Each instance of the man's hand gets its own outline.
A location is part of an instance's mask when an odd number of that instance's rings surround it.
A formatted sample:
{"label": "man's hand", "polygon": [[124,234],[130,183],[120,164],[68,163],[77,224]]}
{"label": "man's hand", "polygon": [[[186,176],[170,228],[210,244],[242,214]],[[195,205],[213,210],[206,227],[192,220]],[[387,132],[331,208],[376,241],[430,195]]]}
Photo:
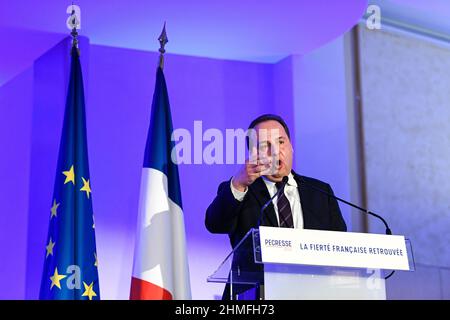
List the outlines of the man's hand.
{"label": "man's hand", "polygon": [[[243,192],[246,191],[247,187],[251,185],[256,179],[263,175],[270,172],[272,166],[272,162],[271,158],[267,158],[261,159],[256,157],[254,152],[252,159],[257,159],[250,162],[248,158],[245,163],[239,170],[233,178],[232,181],[233,186],[238,190]],[[256,152],[256,150],[253,151]]]}

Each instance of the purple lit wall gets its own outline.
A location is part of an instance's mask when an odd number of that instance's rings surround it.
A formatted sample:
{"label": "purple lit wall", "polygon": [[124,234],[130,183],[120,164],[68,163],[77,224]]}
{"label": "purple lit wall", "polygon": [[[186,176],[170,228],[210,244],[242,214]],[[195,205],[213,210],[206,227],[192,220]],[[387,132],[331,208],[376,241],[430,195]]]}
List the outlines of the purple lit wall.
{"label": "purple lit wall", "polygon": [[[327,160],[336,150],[341,157],[346,151],[345,133],[338,134],[345,124],[345,102],[339,89],[344,79],[340,77],[341,69],[324,68],[322,73],[315,72],[321,63],[333,64],[343,62],[329,59],[339,50],[339,44],[322,49],[310,56],[292,56],[273,64],[229,61],[167,54],[165,70],[175,128],[185,128],[193,133],[193,121],[202,120],[203,131],[208,129],[247,128],[249,121],[261,113],[274,112],[286,117],[295,141],[295,168],[298,172],[322,178],[332,183],[337,194],[346,196],[349,170],[345,168],[345,157],[336,162]],[[148,52],[92,45],[84,37],[81,47],[86,96],[88,141],[102,299],[128,299],[134,246],[141,168],[150,112],[158,54]],[[14,211],[15,216],[1,215],[4,243],[18,233],[23,244],[17,246],[14,259],[4,259],[1,281],[8,281],[8,272],[19,266],[23,269],[22,286],[12,295],[17,298],[37,299],[43,257],[66,91],[69,66],[69,43],[66,38],[36,61],[32,67],[0,89],[0,97],[9,104],[9,108],[1,108],[5,140],[11,127],[22,127],[18,135],[5,141],[13,152],[0,160],[4,180],[20,183],[18,193],[4,186],[1,203],[3,212]],[[219,182],[230,178],[237,169],[237,165],[218,165],[195,164],[179,166],[185,217],[193,299],[212,299],[221,296],[223,285],[206,283],[207,276],[211,274],[230,250],[227,235],[209,235],[204,226],[204,212],[215,195]],[[320,135],[320,127],[331,127],[335,137],[332,142]],[[312,94],[322,95],[319,105],[313,104]],[[23,95],[23,87],[28,87],[28,94]],[[314,162],[321,163],[321,169],[314,166]],[[2,248],[1,254],[12,254]],[[12,172],[21,171],[17,178]],[[337,88],[329,90],[333,82]],[[13,297],[9,293],[1,298]],[[323,113],[332,113],[324,118]],[[12,204],[10,198],[17,198]]]}
{"label": "purple lit wall", "polygon": [[[92,45],[84,38],[81,47],[86,94],[88,142],[99,264],[100,283],[103,299],[128,299],[133,256],[140,178],[144,147],[149,121],[156,65],[159,56],[155,53]],[[19,193],[6,189],[2,194],[2,211],[15,211],[14,217],[2,214],[2,237],[6,240],[21,234],[22,245],[17,246],[14,259],[4,259],[1,281],[6,281],[16,266],[23,269],[20,289],[1,298],[37,298],[51,199],[66,91],[69,63],[67,38],[38,59],[31,68],[0,89],[0,97],[9,104],[9,108],[2,108],[4,140],[10,127],[22,127],[19,135],[5,141],[13,153],[1,158],[4,180],[20,182]],[[346,148],[342,140],[332,142],[305,134],[303,127],[314,118],[318,126],[329,126],[329,120],[320,120],[319,113],[327,111],[308,104],[299,112],[307,83],[315,83],[297,69],[302,60],[327,61],[327,55],[317,58],[289,57],[276,64],[241,62],[174,55],[167,54],[165,70],[175,128],[185,128],[193,132],[193,121],[202,120],[203,131],[209,129],[246,128],[250,120],[262,113],[275,112],[285,117],[292,130],[294,140],[302,139],[296,146],[295,160],[297,172],[313,175],[322,173],[312,165],[314,159],[326,157],[329,153],[313,155],[307,141],[314,138],[319,150]],[[237,169],[237,165],[217,165],[195,164],[179,166],[185,217],[193,299],[212,299],[221,296],[223,285],[206,283],[207,276],[211,274],[230,250],[227,235],[209,235],[204,226],[204,212],[215,195],[219,182],[230,178]],[[343,166],[327,163],[328,172],[319,177],[338,183],[336,190],[341,195],[346,192],[346,185],[339,185],[348,173]],[[345,109],[345,104],[340,100],[334,107],[335,117]],[[321,101],[324,105],[335,99],[330,91],[328,100]],[[327,77],[327,73],[316,75],[316,81]],[[28,87],[28,95],[23,95],[23,87]],[[1,254],[12,254],[2,248]],[[15,177],[15,171],[20,171],[22,175]],[[338,72],[330,72],[338,78]],[[10,198],[18,199],[11,204]],[[23,162],[12,161],[17,158]]]}
{"label": "purple lit wall", "polygon": [[[94,201],[97,219],[100,263],[103,259],[109,263],[100,274],[104,290],[112,297],[127,298],[131,267],[141,165],[150,111],[150,103],[153,91],[155,67],[158,55],[145,52],[98,46],[90,46],[90,82],[88,98],[89,111],[88,116],[89,143],[91,154],[92,181],[97,185]],[[300,96],[293,91],[293,80],[298,78],[288,59],[273,65],[167,55],[165,70],[175,128],[186,128],[193,133],[193,120],[203,120],[203,130],[210,128],[246,128],[251,119],[264,112],[276,112],[285,116],[290,126],[302,125],[317,113],[317,109],[306,106],[303,114],[294,116],[294,98]],[[180,170],[193,292],[194,298],[210,298],[221,293],[222,285],[206,284],[205,279],[217,266],[229,250],[227,236],[210,235],[204,228],[204,211],[214,196],[219,182],[231,177],[237,168],[230,165],[181,165]],[[346,168],[335,166],[334,162],[327,165],[329,172],[323,176],[337,183],[348,173],[339,171],[341,176],[332,173]],[[341,149],[341,154],[345,153],[345,136],[333,142],[321,141],[322,149]],[[332,107],[336,116],[342,111],[345,116],[345,101],[336,99],[332,91],[327,96],[335,101]],[[308,159],[307,149],[302,144],[295,159]],[[346,191],[345,185],[337,188],[339,195]],[[318,121],[318,125],[327,126],[329,121],[322,122]],[[341,118],[329,117],[339,122]],[[331,75],[338,77],[338,70]],[[121,279],[120,283],[109,279]],[[115,182],[111,184],[111,173]],[[346,164],[344,159],[338,163]],[[304,143],[311,137],[306,136]],[[321,60],[326,61],[326,54]],[[310,174],[318,174],[319,170]],[[299,168],[305,167],[300,163]]]}
{"label": "purple lit wall", "polygon": [[[165,70],[175,128],[185,128],[192,132],[194,120],[202,120],[203,129],[247,128],[249,122],[261,113],[272,112],[284,116],[290,128],[296,128],[317,113],[313,107],[298,112],[300,74],[296,72],[296,60],[290,54],[305,54],[345,32],[361,17],[367,4],[367,0],[349,0],[344,3],[332,3],[328,1],[229,1],[225,3],[214,3],[210,1],[167,1],[157,4],[141,1],[116,1],[107,4],[81,0],[76,3],[82,7],[82,34],[90,37],[82,39],[81,48],[87,107],[88,144],[98,251],[100,282],[103,299],[128,299],[132,265],[141,169],[155,77],[157,54],[148,52],[153,46],[148,39],[167,19],[170,30],[168,51],[182,55],[167,54]],[[1,52],[0,67],[0,243],[0,283],[12,289],[0,293],[0,298],[37,298],[42,269],[49,214],[69,71],[69,39],[62,40],[67,31],[65,24],[67,4],[42,0],[37,8],[0,0],[0,36],[9,47]],[[194,299],[211,299],[221,296],[223,285],[206,283],[206,277],[212,273],[230,249],[227,236],[209,234],[204,227],[204,212],[216,193],[219,182],[230,178],[237,169],[237,165],[195,165],[180,165],[180,173],[192,288]],[[305,152],[296,149],[296,170],[302,172]],[[293,140],[304,135],[296,129],[291,129]],[[330,171],[333,183],[341,166]],[[320,141],[320,146],[327,147],[327,141]],[[332,61],[325,57],[322,62]]]}
{"label": "purple lit wall", "polygon": [[[158,54],[98,46],[91,46],[88,125],[92,180],[95,185],[94,203],[98,241],[99,264],[106,266],[100,270],[100,279],[105,298],[127,298],[134,250],[134,237],[143,154],[150,114],[156,66]],[[193,121],[203,120],[203,130],[210,128],[223,129],[241,127],[246,128],[249,119],[262,112],[270,110],[272,99],[271,65],[228,61],[172,55],[166,55],[165,71],[172,110],[174,127],[193,131]],[[230,177],[237,167],[224,165],[180,165],[180,175],[184,208],[193,294],[193,298],[210,298],[221,293],[222,285],[206,284],[206,277],[213,272],[229,250],[227,236],[209,235],[204,226],[204,212],[215,194],[219,182]]]}
{"label": "purple lit wall", "polygon": [[[350,190],[359,189],[354,131],[354,75],[349,70],[350,50],[342,34],[358,21],[367,7],[367,0],[327,1],[236,1],[217,3],[209,1],[164,1],[155,6],[152,2],[119,0],[108,3],[78,0],[84,11],[82,33],[90,37],[80,39],[87,108],[88,143],[98,254],[101,294],[103,299],[128,299],[133,256],[141,169],[150,113],[158,54],[147,51],[158,44],[151,39],[167,18],[170,42],[166,54],[165,71],[175,128],[186,128],[192,133],[194,120],[202,120],[203,129],[246,128],[250,120],[264,112],[280,113],[287,120],[294,143],[294,168],[297,172],[329,182],[338,196],[358,202]],[[449,187],[445,174],[448,162],[445,113],[448,108],[447,72],[435,72],[429,77],[416,72],[419,61],[443,64],[445,52],[425,54],[416,49],[400,51],[380,38],[384,31],[366,30],[367,35],[379,40],[361,52],[361,78],[375,76],[380,78],[363,84],[363,109],[372,106],[372,116],[365,110],[365,136],[377,149],[366,148],[367,197],[372,210],[386,212],[395,229],[413,236],[413,245],[419,247],[417,272],[397,273],[388,284],[388,298],[450,298],[449,253],[439,249],[448,243],[445,220],[449,207],[444,187]],[[66,4],[48,0],[40,0],[38,15],[35,6],[24,6],[22,2],[0,1],[0,38],[6,44],[0,54],[0,279],[0,299],[35,299],[38,295],[67,86],[70,59],[65,18]],[[217,299],[222,293],[223,285],[206,283],[206,279],[230,250],[227,235],[209,235],[204,226],[204,214],[220,182],[231,177],[237,169],[236,165],[180,165],[180,173],[193,299]],[[422,127],[428,119],[427,131],[414,137],[397,133],[400,118],[407,129],[413,124]],[[394,160],[411,160],[412,165],[395,165],[386,154],[385,141],[400,145],[391,149]],[[357,230],[358,220],[351,220],[350,211],[341,204],[349,230]],[[409,73],[397,72],[400,67],[414,75],[392,86],[386,81]],[[436,15],[417,7],[416,16],[435,22]],[[404,156],[416,143],[421,150],[434,151]],[[438,87],[444,95],[434,105],[429,103]],[[391,104],[396,98],[396,106],[404,106],[404,117],[398,116]],[[400,7],[399,11],[409,25],[411,11]],[[385,173],[394,171],[396,175],[390,175],[392,191],[386,187]],[[379,1],[385,18],[391,1]],[[431,90],[415,90],[415,82],[423,89],[432,83],[440,85]],[[431,112],[417,116],[417,112],[429,105]],[[416,166],[424,176],[406,171]],[[402,59],[401,52],[415,55],[410,59]],[[382,56],[396,68],[386,68]],[[377,156],[389,161],[381,167]],[[380,97],[387,103],[384,107],[379,103]],[[440,182],[423,184],[426,179]],[[422,66],[427,72],[434,69]],[[407,172],[400,179],[395,176]],[[444,13],[446,7],[436,10]],[[377,65],[377,72],[370,72]]]}
{"label": "purple lit wall", "polygon": [[[142,162],[153,91],[157,54],[138,51],[91,45],[84,39],[81,45],[87,104],[87,123],[89,151],[102,297],[108,299],[127,299],[133,258],[134,238]],[[5,182],[2,194],[2,212],[14,212],[14,216],[2,214],[2,244],[15,237],[21,238],[14,252],[2,249],[5,272],[1,272],[1,282],[8,281],[10,274],[20,275],[21,284],[14,293],[5,293],[1,298],[37,298],[43,260],[46,235],[66,91],[69,64],[68,41],[64,40],[36,61],[32,67],[1,88],[2,106],[3,137],[2,146],[9,146],[11,152],[2,157],[2,177]],[[274,98],[273,65],[168,55],[165,68],[175,128],[192,129],[194,120],[203,120],[203,130],[210,128],[246,128],[250,120],[261,113],[273,111]],[[212,273],[230,249],[226,235],[209,235],[204,226],[204,212],[215,194],[220,181],[230,178],[237,169],[235,165],[181,165],[180,174],[185,215],[193,298],[211,299],[221,295],[223,285],[207,284],[206,277]],[[292,113],[288,104],[285,111],[289,118]],[[17,128],[17,135],[11,137],[12,128]],[[11,188],[11,181],[17,181],[17,188]],[[17,267],[23,271],[16,274]],[[283,113],[280,106],[277,111]]]}
{"label": "purple lit wall", "polygon": [[[295,169],[300,173],[330,182],[336,194],[350,199],[350,144],[348,134],[351,128],[346,92],[345,40],[341,37],[309,54],[290,56],[275,64],[241,62],[167,54],[165,70],[175,128],[193,129],[193,120],[203,120],[203,131],[209,128],[246,128],[250,119],[264,112],[275,112],[284,116],[292,129],[295,151]],[[103,299],[128,299],[132,264],[141,169],[158,57],[156,53],[94,45],[82,38],[81,50],[87,102],[87,129],[98,253],[101,293]],[[50,49],[29,68],[0,88],[0,259],[0,284],[11,288],[0,293],[0,299],[33,299],[37,297],[42,268],[49,213],[69,70],[69,41],[65,40]],[[231,177],[238,168],[234,165],[199,165],[180,165],[180,172],[193,299],[212,299],[221,296],[223,285],[206,283],[206,279],[215,269],[230,249],[226,235],[209,235],[204,226],[204,211],[215,194],[218,183]],[[415,273],[398,274],[388,285],[388,295],[397,298],[435,298],[448,297],[448,268],[426,272],[422,265]],[[348,227],[352,230],[349,211],[341,205]],[[415,292],[403,292],[412,282],[422,289]]]}
{"label": "purple lit wall", "polygon": [[[297,137],[295,144],[297,168],[301,173],[329,182],[333,188],[335,194],[345,199],[350,199],[350,162],[349,151],[352,147],[348,134],[353,124],[348,121],[348,100],[346,89],[346,68],[344,52],[345,41],[343,36],[314,51],[302,56],[297,55],[291,56],[294,100],[293,107],[296,122],[295,127]],[[345,218],[349,230],[352,230],[351,220],[349,207],[344,204],[339,204]]]}
{"label": "purple lit wall", "polygon": [[31,110],[33,86],[33,73],[30,68],[0,88],[0,179],[1,183],[0,196],[0,284],[10,288],[7,292],[0,293],[0,298],[21,299],[25,298],[25,287],[27,235],[28,190],[29,184],[30,160],[30,143],[32,115]]}

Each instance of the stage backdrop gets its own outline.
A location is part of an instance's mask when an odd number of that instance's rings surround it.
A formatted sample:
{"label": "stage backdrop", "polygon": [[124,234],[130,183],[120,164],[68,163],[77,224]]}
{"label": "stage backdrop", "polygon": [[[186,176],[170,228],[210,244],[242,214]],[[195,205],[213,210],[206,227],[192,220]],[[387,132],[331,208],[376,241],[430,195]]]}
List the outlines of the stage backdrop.
{"label": "stage backdrop", "polygon": [[[329,181],[338,195],[349,199],[349,147],[347,133],[347,99],[345,95],[344,44],[342,37],[306,56],[290,56],[274,64],[231,61],[166,54],[165,69],[174,127],[187,129],[192,133],[194,120],[201,120],[203,129],[246,128],[251,120],[262,113],[273,112],[285,117],[292,132],[295,150],[295,168],[299,173]],[[81,38],[81,50],[86,96],[88,145],[96,232],[101,294],[103,299],[128,299],[129,293],[141,172],[158,56],[154,53],[94,45],[90,45],[88,39]],[[43,265],[45,245],[69,70],[70,39],[66,39],[41,56],[33,65],[0,88],[0,142],[2,155],[0,159],[0,262],[0,283],[10,289],[0,292],[0,298],[36,299]],[[209,235],[204,226],[204,212],[216,193],[218,184],[232,176],[238,168],[234,165],[210,165],[204,164],[180,165],[180,173],[193,299],[213,299],[221,296],[223,285],[205,283],[207,276],[211,274],[230,250],[227,235]],[[351,227],[348,211],[344,209],[347,224]]]}

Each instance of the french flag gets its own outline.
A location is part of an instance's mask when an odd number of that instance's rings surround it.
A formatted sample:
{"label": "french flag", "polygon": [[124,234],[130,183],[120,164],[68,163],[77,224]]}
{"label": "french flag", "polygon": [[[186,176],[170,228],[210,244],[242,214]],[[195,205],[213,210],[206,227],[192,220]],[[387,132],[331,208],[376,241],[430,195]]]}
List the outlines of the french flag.
{"label": "french flag", "polygon": [[177,165],[171,159],[174,142],[171,138],[173,129],[167,89],[162,67],[157,68],[156,84],[153,99],[151,117],[146,146],[142,173],[139,206],[139,213],[130,296],[131,300],[184,300],[191,299],[191,292],[186,248],[184,218],[183,214],[178,170]]}

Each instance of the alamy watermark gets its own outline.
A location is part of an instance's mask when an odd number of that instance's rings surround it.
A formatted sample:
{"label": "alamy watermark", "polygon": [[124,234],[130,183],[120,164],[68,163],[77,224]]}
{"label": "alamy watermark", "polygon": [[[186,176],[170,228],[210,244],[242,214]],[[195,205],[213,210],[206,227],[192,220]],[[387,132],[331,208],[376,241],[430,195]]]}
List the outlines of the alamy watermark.
{"label": "alamy watermark", "polygon": [[370,30],[380,30],[381,28],[381,8],[377,5],[369,5],[366,11],[367,16],[366,21],[366,27]]}
{"label": "alamy watermark", "polygon": [[67,7],[66,12],[67,13],[71,15],[67,18],[66,25],[69,30],[73,30],[74,28],[78,30],[81,29],[81,10],[79,6],[77,5],[71,5]]}
{"label": "alamy watermark", "polygon": [[215,128],[209,128],[203,132],[203,121],[194,121],[193,126],[193,135],[188,129],[182,128],[178,128],[173,131],[171,139],[175,142],[175,146],[171,151],[171,160],[176,164],[243,164],[247,162],[251,164],[256,164],[264,160],[270,159],[272,164],[272,168],[275,168],[279,159],[280,147],[278,141],[281,136],[281,132],[278,128],[268,129],[259,128],[258,130],[252,129],[245,130],[241,128],[229,129],[222,130]]}

